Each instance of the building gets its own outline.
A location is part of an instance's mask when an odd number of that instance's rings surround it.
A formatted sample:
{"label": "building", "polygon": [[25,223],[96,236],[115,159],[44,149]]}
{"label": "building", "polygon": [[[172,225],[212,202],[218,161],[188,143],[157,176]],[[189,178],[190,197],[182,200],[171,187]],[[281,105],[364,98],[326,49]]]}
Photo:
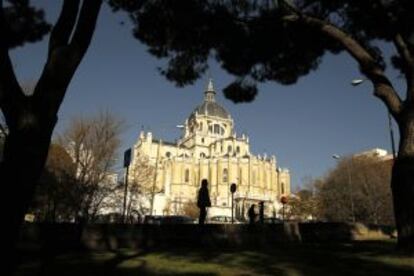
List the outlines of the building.
{"label": "building", "polygon": [[[152,214],[158,215],[167,214],[181,214],[185,203],[190,201],[196,202],[198,190],[202,179],[208,179],[210,196],[212,206],[209,210],[209,215],[231,215],[231,198],[230,185],[235,182],[238,188],[234,195],[235,213],[237,218],[243,218],[251,204],[265,201],[265,212],[267,216],[277,216],[281,206],[279,202],[281,195],[290,194],[290,174],[288,170],[278,167],[275,156],[255,155],[250,152],[249,139],[246,135],[237,136],[234,127],[234,122],[230,114],[220,105],[216,102],[213,84],[210,80],[206,89],[203,102],[192,112],[185,122],[182,136],[177,142],[173,143],[154,138],[151,132],[146,133],[141,132],[134,148],[132,161],[130,167],[129,182],[134,181],[135,175],[139,174],[139,163],[140,157],[145,156],[155,169],[154,177],[148,179],[150,190],[156,193],[152,205],[153,210]],[[147,202],[147,209],[151,206]]]}
{"label": "building", "polygon": [[364,157],[377,158],[382,161],[392,161],[393,159],[393,155],[388,153],[386,150],[378,148],[374,148],[372,149],[354,154],[351,156],[354,158]]}

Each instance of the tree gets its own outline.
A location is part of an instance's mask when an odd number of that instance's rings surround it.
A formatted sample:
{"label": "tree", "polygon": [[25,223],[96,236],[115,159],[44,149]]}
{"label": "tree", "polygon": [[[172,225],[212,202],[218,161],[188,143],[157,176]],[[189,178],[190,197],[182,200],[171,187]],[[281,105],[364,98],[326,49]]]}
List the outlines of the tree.
{"label": "tree", "polygon": [[286,215],[289,219],[293,219],[303,221],[307,221],[318,220],[320,217],[319,207],[319,203],[317,198],[311,190],[306,189],[302,189],[290,196],[286,207]]}
{"label": "tree", "polygon": [[191,217],[193,219],[198,219],[199,217],[199,213],[200,211],[198,207],[197,206],[196,202],[192,201],[186,201],[183,206],[183,210],[182,210],[184,215]]}
{"label": "tree", "polygon": [[160,193],[163,187],[158,187],[155,182],[155,166],[151,162],[148,156],[138,151],[135,155],[131,170],[131,175],[129,183],[129,202],[128,206],[135,206],[136,211],[143,215],[147,214],[149,209],[150,212],[152,212],[154,201],[156,194]]}
{"label": "tree", "polygon": [[390,160],[383,160],[377,157],[358,156],[348,158],[341,161],[336,168],[329,173],[318,185],[318,198],[320,202],[322,216],[331,221],[350,221],[354,220],[368,224],[377,224],[394,225],[391,192],[389,184],[391,176],[391,164]]}
{"label": "tree", "polygon": [[123,122],[114,115],[107,112],[102,112],[95,116],[87,118],[78,117],[72,120],[68,128],[59,138],[59,143],[66,148],[70,156],[72,157],[75,170],[74,184],[71,190],[66,196],[71,198],[74,213],[74,217],[85,222],[93,221],[100,210],[102,202],[117,188],[116,174],[114,174],[114,167],[120,144],[120,136],[123,126]]}
{"label": "tree", "polygon": [[[399,246],[410,250],[414,250],[414,162],[414,57],[413,22],[410,18],[414,8],[410,0],[377,0],[355,1],[303,0],[247,1],[219,0],[201,1],[193,0],[173,1],[169,0],[137,1],[140,5],[131,8],[130,1],[122,0],[111,0],[114,8],[128,11],[134,24],[134,36],[149,46],[149,50],[155,57],[168,59],[167,67],[161,70],[168,80],[174,81],[180,86],[191,83],[202,75],[208,67],[207,63],[210,56],[214,57],[226,71],[236,76],[236,80],[224,89],[225,96],[236,102],[252,101],[257,93],[256,82],[274,81],[287,85],[295,83],[299,78],[317,69],[320,62],[326,52],[338,53],[345,50],[358,64],[360,71],[373,84],[373,94],[383,102],[399,126],[400,138],[398,154],[393,168],[392,181],[393,202],[398,233]],[[407,84],[405,99],[395,90],[385,72],[386,64],[381,46],[388,44],[395,45],[395,52],[391,59],[392,65],[400,71]]]}
{"label": "tree", "polygon": [[[43,12],[32,7],[28,0],[8,0],[5,4],[0,0],[0,108],[7,124],[8,134],[5,141],[3,161],[0,166],[0,174],[4,187],[3,194],[9,198],[7,205],[3,199],[3,210],[8,210],[3,217],[3,223],[7,226],[6,230],[4,248],[8,253],[3,268],[6,275],[10,274],[14,266],[14,247],[24,215],[32,199],[37,183],[45,164],[53,130],[57,120],[57,114],[66,92],[68,86],[75,72],[86,53],[92,37],[102,1],[98,0],[65,0],[57,21],[53,28],[45,21]],[[24,93],[15,76],[9,54],[9,49],[39,40],[51,30],[49,48],[46,62],[41,75],[35,86],[33,93],[28,96]]]}
{"label": "tree", "polygon": [[44,221],[53,223],[59,221],[70,221],[74,211],[69,195],[72,193],[72,189],[75,184],[76,171],[74,162],[66,150],[61,146],[55,143],[50,146],[45,169],[40,179],[40,183],[37,188],[29,212],[35,214],[36,221]]}

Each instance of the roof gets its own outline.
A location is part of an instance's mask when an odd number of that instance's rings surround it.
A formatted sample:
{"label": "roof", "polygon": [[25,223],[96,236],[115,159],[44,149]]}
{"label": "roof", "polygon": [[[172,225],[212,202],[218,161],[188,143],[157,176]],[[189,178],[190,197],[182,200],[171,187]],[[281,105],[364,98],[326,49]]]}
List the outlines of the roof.
{"label": "roof", "polygon": [[196,113],[200,115],[202,115],[218,117],[225,119],[229,119],[231,118],[229,113],[220,105],[215,101],[215,96],[216,92],[215,92],[212,80],[210,79],[207,86],[203,103],[195,108],[195,110],[191,113],[190,117],[192,116]]}
{"label": "roof", "polygon": [[200,115],[214,116],[226,119],[230,119],[230,114],[221,106],[215,102],[205,101],[195,109],[190,116],[196,113]]}
{"label": "roof", "polygon": [[[165,145],[177,146],[177,144],[172,142],[162,140],[162,144]],[[153,139],[152,141],[155,143],[160,143],[160,139]]]}

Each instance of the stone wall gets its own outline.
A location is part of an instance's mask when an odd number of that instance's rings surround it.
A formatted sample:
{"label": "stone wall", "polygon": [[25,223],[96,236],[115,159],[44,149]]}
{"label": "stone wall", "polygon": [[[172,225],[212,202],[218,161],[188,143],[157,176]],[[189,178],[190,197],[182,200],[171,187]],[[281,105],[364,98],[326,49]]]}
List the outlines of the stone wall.
{"label": "stone wall", "polygon": [[43,224],[26,224],[21,234],[21,245],[45,246],[61,249],[70,249],[85,248],[95,250],[113,250],[121,248],[146,249],[156,247],[211,247],[215,248],[254,247],[270,247],[280,245],[281,243],[304,242],[347,242],[355,240],[372,239],[390,239],[393,235],[393,228],[377,226],[367,227],[358,224],[333,223],[284,223],[286,224],[252,225],[206,225],[202,227],[198,225],[134,225],[100,224],[88,225],[82,228],[78,225],[72,224],[57,224],[53,225]]}

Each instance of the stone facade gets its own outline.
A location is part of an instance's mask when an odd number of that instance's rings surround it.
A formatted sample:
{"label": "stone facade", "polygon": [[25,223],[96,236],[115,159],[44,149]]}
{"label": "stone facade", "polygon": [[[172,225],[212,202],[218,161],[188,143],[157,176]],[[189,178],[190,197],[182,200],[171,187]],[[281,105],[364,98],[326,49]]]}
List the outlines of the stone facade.
{"label": "stone facade", "polygon": [[182,214],[183,204],[189,201],[195,202],[202,178],[208,179],[210,195],[212,206],[209,210],[209,216],[216,215],[231,215],[231,194],[229,186],[233,183],[237,183],[237,190],[234,196],[235,212],[237,218],[244,218],[250,205],[261,201],[265,201],[265,212],[267,216],[277,216],[280,208],[279,200],[282,195],[288,195],[290,191],[290,175],[288,170],[278,167],[275,156],[259,155],[254,155],[250,152],[249,139],[246,135],[237,136],[234,130],[234,122],[229,113],[215,101],[215,93],[211,79],[206,90],[203,103],[194,110],[185,122],[182,137],[175,143],[167,142],[154,138],[151,132],[141,132],[137,142],[134,146],[133,156],[130,168],[130,178],[134,176],[134,170],[137,170],[139,156],[145,156],[154,166],[156,173],[153,178],[153,191],[159,191],[155,197],[152,213],[156,215],[169,214]]}

